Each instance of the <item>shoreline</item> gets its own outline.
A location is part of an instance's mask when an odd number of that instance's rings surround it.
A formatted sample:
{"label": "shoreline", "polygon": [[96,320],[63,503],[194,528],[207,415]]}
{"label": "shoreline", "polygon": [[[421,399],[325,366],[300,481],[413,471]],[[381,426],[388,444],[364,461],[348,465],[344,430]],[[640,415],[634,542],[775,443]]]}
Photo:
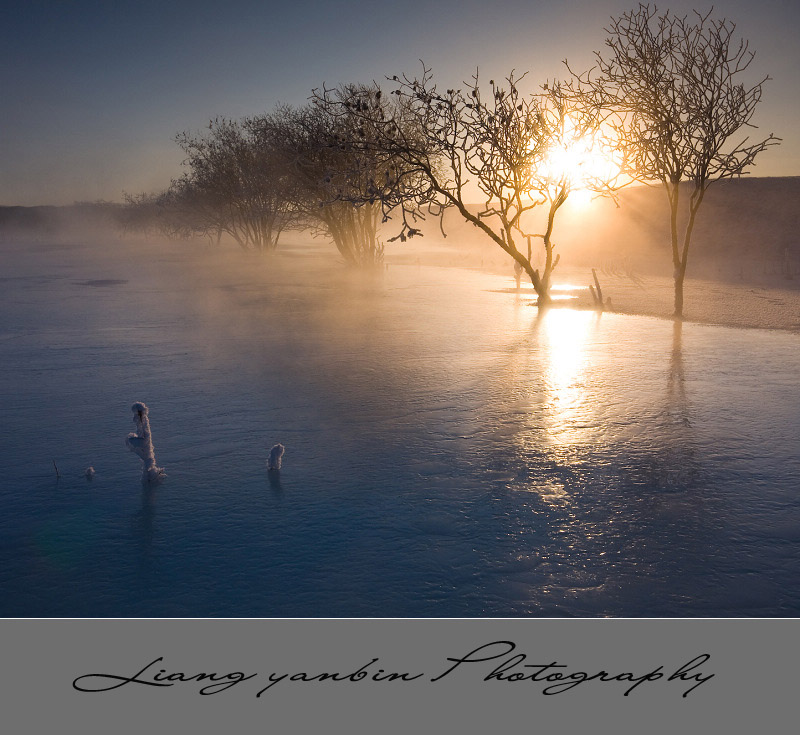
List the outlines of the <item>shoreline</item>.
{"label": "shoreline", "polygon": [[[800,290],[795,281],[775,276],[755,282],[734,283],[724,277],[693,277],[688,274],[684,286],[684,311],[683,322],[736,328],[777,330],[800,335]],[[612,302],[605,312],[636,316],[645,316],[673,321],[674,285],[671,277],[648,274],[621,268],[595,266],[604,297]],[[386,254],[389,266],[418,264],[445,267],[458,267],[507,278],[509,294],[517,291],[511,269],[487,253],[465,252],[459,263],[454,251],[429,251],[416,253],[398,257]],[[553,291],[564,294],[563,305],[582,310],[595,310],[588,286],[593,283],[592,266],[573,266],[558,266],[552,274]],[[519,295],[530,300],[534,306],[536,297],[531,284],[523,279]]]}
{"label": "shoreline", "polygon": [[[800,292],[784,288],[733,284],[722,281],[687,277],[684,286],[684,311],[683,322],[736,328],[777,330],[800,334]],[[611,298],[611,306],[605,312],[637,316],[646,316],[675,322],[672,314],[674,306],[674,286],[671,278],[648,276],[633,280],[628,277],[598,273],[604,298]],[[577,308],[594,310],[587,284],[591,281],[591,269],[587,269],[588,275],[586,287],[576,292],[577,298],[569,301]],[[584,273],[583,269],[569,269],[573,274],[569,274],[554,272],[554,287],[565,280],[574,283],[576,278]]]}

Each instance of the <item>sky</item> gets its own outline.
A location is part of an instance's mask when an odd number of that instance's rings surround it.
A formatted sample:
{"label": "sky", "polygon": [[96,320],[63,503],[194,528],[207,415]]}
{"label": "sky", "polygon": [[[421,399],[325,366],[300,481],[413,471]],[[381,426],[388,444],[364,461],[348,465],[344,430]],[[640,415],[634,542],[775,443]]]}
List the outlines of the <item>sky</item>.
{"label": "sky", "polygon": [[[216,116],[235,118],[270,111],[279,102],[302,105],[317,86],[382,80],[389,75],[418,72],[422,58],[444,87],[458,84],[479,69],[482,78],[503,78],[512,70],[527,73],[532,86],[564,75],[563,59],[578,70],[590,67],[594,51],[602,48],[609,19],[635,7],[635,0],[577,0],[561,3],[518,0],[416,0],[339,2],[227,0],[105,2],[17,0],[0,9],[0,205],[68,204],[77,201],[122,200],[124,193],[163,190],[181,171],[182,153],[173,140],[180,131],[200,131]],[[800,46],[797,42],[800,6],[795,0],[717,0],[713,15],[731,19],[756,52],[753,82],[770,75],[755,121],[763,135],[773,132],[784,140],[782,145],[760,154],[753,176],[800,176],[800,93]],[[679,1],[657,7],[683,13],[711,8],[709,3]]]}

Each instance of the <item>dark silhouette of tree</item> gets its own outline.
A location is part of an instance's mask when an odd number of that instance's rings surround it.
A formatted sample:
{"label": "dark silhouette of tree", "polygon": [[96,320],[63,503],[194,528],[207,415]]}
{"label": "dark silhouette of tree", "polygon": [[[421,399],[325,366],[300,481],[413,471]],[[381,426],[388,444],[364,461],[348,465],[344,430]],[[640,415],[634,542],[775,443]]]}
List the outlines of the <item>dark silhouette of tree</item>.
{"label": "dark silhouette of tree", "polygon": [[[328,109],[315,103],[300,108],[278,107],[274,113],[254,118],[251,129],[263,145],[276,151],[292,182],[293,206],[301,215],[304,224],[331,238],[346,264],[358,266],[369,266],[382,263],[384,248],[378,232],[382,217],[381,205],[376,195],[376,180],[385,181],[392,167],[391,158],[378,154],[374,146],[363,145],[365,132],[357,116],[352,114],[332,115]],[[370,103],[377,111],[385,107],[380,90],[358,87],[360,94],[371,95]]]}
{"label": "dark silhouette of tree", "polygon": [[[555,216],[575,184],[571,172],[554,172],[549,163],[553,147],[591,132],[599,116],[588,108],[571,122],[564,89],[557,85],[541,95],[524,95],[517,86],[522,78],[509,74],[506,88],[490,81],[486,98],[476,75],[459,89],[438,90],[431,71],[423,65],[421,77],[392,77],[394,102],[389,108],[375,103],[378,86],[315,90],[313,99],[331,118],[357,118],[359,134],[354,144],[393,164],[375,179],[370,201],[380,202],[386,219],[401,212],[400,240],[420,233],[415,223],[428,212],[440,216],[450,206],[502,248],[530,278],[541,306],[549,303],[550,276],[558,261],[552,237]],[[542,205],[549,207],[545,233],[533,233],[528,213]],[[542,271],[534,266],[531,239],[541,237],[546,253]],[[477,210],[469,205],[482,197],[483,205]]]}
{"label": "dark silhouette of tree", "polygon": [[[682,317],[684,303],[683,288],[695,218],[711,182],[745,174],[759,153],[780,140],[773,135],[754,143],[742,130],[755,127],[751,122],[768,76],[749,87],[745,79],[754,56],[745,40],[734,38],[735,23],[695,12],[694,17],[677,16],[667,11],[659,15],[656,8],[640,4],[638,8],[610,21],[605,52],[597,53],[597,71],[584,76],[578,85],[590,105],[614,110],[619,117],[615,127],[626,148],[629,174],[645,182],[659,182],[665,187],[670,209],[671,247],[675,286],[674,317]],[[681,182],[687,182],[690,192],[687,211],[681,225]]]}
{"label": "dark silhouette of tree", "polygon": [[172,204],[180,215],[177,220],[204,232],[228,233],[244,250],[269,251],[276,249],[281,232],[292,223],[293,216],[292,197],[290,193],[291,180],[273,146],[264,144],[263,137],[256,133],[254,121],[250,119],[239,121],[216,119],[209,124],[208,133],[200,135],[183,132],[175,138],[187,157],[183,163],[189,170],[169,188],[166,204]]}
{"label": "dark silhouette of tree", "polygon": [[537,235],[542,241],[545,253],[545,263],[542,275],[543,286],[549,291],[551,274],[561,256],[554,254],[553,234],[556,215],[573,191],[579,189],[603,196],[613,196],[622,185],[623,173],[626,167],[624,153],[605,123],[604,110],[582,104],[582,97],[569,85],[556,82],[545,85],[543,93],[539,95],[540,117],[540,137],[544,143],[531,160],[531,187],[546,211],[546,227],[543,233]]}

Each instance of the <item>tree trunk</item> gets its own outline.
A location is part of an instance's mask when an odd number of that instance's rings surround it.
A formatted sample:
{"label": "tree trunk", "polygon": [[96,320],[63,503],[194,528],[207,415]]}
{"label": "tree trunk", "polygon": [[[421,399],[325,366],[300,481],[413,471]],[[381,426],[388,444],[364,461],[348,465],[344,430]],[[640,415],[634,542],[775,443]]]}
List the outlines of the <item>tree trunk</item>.
{"label": "tree trunk", "polygon": [[545,264],[541,279],[542,291],[538,302],[539,306],[552,304],[550,296],[550,281],[552,273],[560,259],[560,255],[554,256],[554,245],[551,238],[553,232],[556,213],[566,200],[568,195],[566,188],[563,184],[560,190],[551,203],[548,212],[547,228],[543,237],[545,249]]}
{"label": "tree trunk", "polygon": [[[505,251],[514,258],[528,275],[538,296],[537,306],[542,307],[548,306],[551,302],[548,290],[543,283],[538,270],[533,268],[531,257],[530,237],[528,240],[528,258],[519,252],[510,238],[511,226],[505,222],[505,232],[501,231],[501,235],[499,235],[489,227],[482,220],[471,213],[460,199],[449,195],[449,199],[462,215],[464,219],[480,229]],[[438,189],[440,193],[448,195],[443,189]],[[505,233],[509,233],[507,242]]]}
{"label": "tree trunk", "polygon": [[683,315],[683,302],[684,298],[683,294],[684,290],[685,267],[679,267],[675,269],[674,278],[674,310],[673,317],[676,319],[682,319]]}
{"label": "tree trunk", "polygon": [[670,230],[674,285],[674,306],[673,317],[681,320],[683,309],[683,288],[686,262],[681,259],[678,244],[678,213],[680,196],[679,191],[679,181],[665,181],[664,184],[666,188],[670,206]]}
{"label": "tree trunk", "polygon": [[[681,320],[683,316],[684,288],[684,283],[688,260],[688,255],[696,216],[705,194],[705,187],[701,185],[696,187],[692,193],[689,208],[689,215],[684,234],[682,251],[677,253],[677,243],[674,244],[673,257],[675,264],[675,307],[673,317]],[[673,236],[676,241],[676,218],[673,216]],[[677,210],[677,193],[676,196],[676,206]]]}
{"label": "tree trunk", "polygon": [[552,305],[552,300],[549,293],[549,289],[541,287],[537,290],[535,283],[534,286],[537,291],[538,295],[537,302],[537,307],[542,308],[546,308]]}

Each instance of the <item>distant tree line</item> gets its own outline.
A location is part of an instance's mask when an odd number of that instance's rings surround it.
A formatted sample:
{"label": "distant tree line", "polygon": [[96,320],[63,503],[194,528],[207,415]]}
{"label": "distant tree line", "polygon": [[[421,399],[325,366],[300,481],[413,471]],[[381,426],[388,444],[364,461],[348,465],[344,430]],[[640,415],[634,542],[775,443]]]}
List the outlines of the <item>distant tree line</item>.
{"label": "distant tree line", "polygon": [[[154,228],[171,237],[206,236],[218,243],[225,234],[245,250],[268,252],[277,248],[281,234],[289,229],[310,229],[330,238],[346,263],[362,267],[382,262],[384,246],[378,234],[383,215],[377,196],[377,183],[398,180],[399,159],[365,146],[357,115],[334,115],[318,104],[311,103],[301,108],[280,105],[271,113],[237,120],[215,119],[202,134],[181,133],[175,138],[186,156],[183,175],[161,193],[127,196],[129,210],[128,227],[141,229]],[[371,103],[388,118],[401,119],[377,91]]]}
{"label": "distant tree line", "polygon": [[[767,76],[752,84],[745,82],[753,56],[746,41],[734,38],[735,24],[706,15],[678,16],[643,4],[609,23],[604,51],[596,53],[596,66],[584,73],[570,72],[565,80],[544,84],[535,92],[522,92],[522,75],[482,84],[477,73],[458,88],[440,89],[424,63],[420,75],[388,77],[388,93],[377,82],[316,89],[305,107],[278,106],[272,113],[236,120],[214,119],[203,134],[180,133],[176,139],[185,154],[184,172],[165,192],[128,197],[131,226],[154,226],[170,236],[205,235],[218,242],[226,234],[246,250],[274,251],[282,233],[291,228],[309,228],[330,238],[346,263],[359,266],[377,265],[384,258],[380,227],[401,241],[420,234],[419,221],[452,208],[511,257],[517,270],[528,276],[542,305],[549,304],[551,276],[559,261],[554,234],[559,210],[577,188],[610,197],[621,186],[635,181],[663,186],[669,202],[676,317],[682,316],[684,283],[693,228],[707,187],[714,181],[746,174],[758,153],[780,141],[773,134],[753,142],[747,134]],[[687,180],[692,188],[684,209],[679,194]],[[478,210],[470,206],[477,195],[484,201]]]}

